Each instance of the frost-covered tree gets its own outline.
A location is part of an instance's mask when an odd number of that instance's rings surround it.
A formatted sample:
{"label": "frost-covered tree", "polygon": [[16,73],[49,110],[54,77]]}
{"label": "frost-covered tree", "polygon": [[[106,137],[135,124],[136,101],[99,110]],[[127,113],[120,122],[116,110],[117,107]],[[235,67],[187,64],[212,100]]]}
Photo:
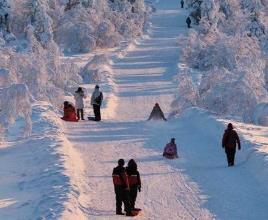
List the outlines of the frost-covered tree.
{"label": "frost-covered tree", "polygon": [[31,132],[32,123],[31,122],[31,95],[26,85],[24,84],[13,84],[9,87],[5,87],[0,89],[0,138],[3,140],[7,131],[8,131],[8,127],[14,123],[18,117],[20,117],[24,118],[24,123],[25,125],[23,135],[28,137]]}
{"label": "frost-covered tree", "polygon": [[[268,37],[266,31],[268,25],[268,21],[265,15],[267,8],[267,1],[233,0],[204,0],[199,4],[194,4],[194,8],[200,8],[202,16],[199,27],[190,32],[184,48],[181,61],[186,63],[197,71],[202,75],[200,84],[196,84],[199,95],[197,105],[222,115],[229,115],[238,116],[247,121],[253,121],[253,116],[257,104],[268,102],[268,93],[266,89],[268,80],[267,56],[268,48],[267,42]],[[183,104],[176,109],[180,110],[188,105]],[[195,1],[188,1],[193,4]],[[261,116],[266,113],[266,109]],[[192,102],[188,101],[190,106]]]}

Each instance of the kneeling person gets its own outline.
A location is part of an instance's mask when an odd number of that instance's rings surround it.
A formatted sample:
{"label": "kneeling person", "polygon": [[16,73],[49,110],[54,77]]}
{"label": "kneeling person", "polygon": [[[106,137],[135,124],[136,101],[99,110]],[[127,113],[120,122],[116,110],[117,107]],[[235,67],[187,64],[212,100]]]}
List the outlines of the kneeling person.
{"label": "kneeling person", "polygon": [[177,146],[175,142],[175,138],[172,138],[170,142],[170,143],[167,144],[164,149],[163,156],[164,157],[168,159],[173,159],[178,158],[177,150]]}

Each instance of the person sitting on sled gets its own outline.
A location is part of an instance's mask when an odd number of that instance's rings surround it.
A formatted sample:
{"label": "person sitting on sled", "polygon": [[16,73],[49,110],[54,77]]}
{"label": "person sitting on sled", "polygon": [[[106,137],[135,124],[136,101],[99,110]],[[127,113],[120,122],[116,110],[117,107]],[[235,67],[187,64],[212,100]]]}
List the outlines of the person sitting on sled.
{"label": "person sitting on sled", "polygon": [[168,159],[173,159],[178,158],[177,151],[177,147],[175,142],[175,138],[171,138],[171,139],[170,143],[167,144],[164,149],[163,156],[164,157]]}
{"label": "person sitting on sled", "polygon": [[64,104],[64,109],[63,107],[64,112],[64,116],[61,118],[66,121],[77,122],[78,120],[76,116],[76,113],[75,109],[73,105],[67,101],[65,101]]}
{"label": "person sitting on sled", "polygon": [[158,103],[156,103],[155,106],[154,106],[152,111],[148,119],[149,120],[162,120],[166,121],[167,119],[165,117],[163,112],[160,107]]}

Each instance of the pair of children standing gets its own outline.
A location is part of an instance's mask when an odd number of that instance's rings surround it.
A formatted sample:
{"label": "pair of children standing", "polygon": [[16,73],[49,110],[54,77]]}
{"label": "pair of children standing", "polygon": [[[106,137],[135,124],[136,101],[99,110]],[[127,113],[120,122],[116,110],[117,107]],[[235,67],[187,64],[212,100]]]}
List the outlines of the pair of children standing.
{"label": "pair of children standing", "polygon": [[122,211],[122,203],[124,203],[125,210],[126,212],[126,216],[136,216],[140,210],[141,209],[135,208],[135,204],[137,196],[137,192],[142,190],[141,189],[141,181],[139,172],[137,168],[137,165],[134,159],[132,159],[128,162],[128,166],[125,168],[124,166],[125,162],[123,159],[119,159],[118,162],[118,166],[113,169],[113,175],[112,173],[113,179],[114,187],[116,198],[116,214],[119,215],[125,215]]}

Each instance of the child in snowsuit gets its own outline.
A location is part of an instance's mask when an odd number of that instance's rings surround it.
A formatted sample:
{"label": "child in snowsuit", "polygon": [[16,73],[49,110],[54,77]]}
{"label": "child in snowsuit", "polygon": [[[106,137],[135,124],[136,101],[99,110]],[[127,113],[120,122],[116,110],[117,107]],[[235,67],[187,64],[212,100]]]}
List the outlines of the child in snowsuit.
{"label": "child in snowsuit", "polygon": [[236,131],[234,130],[233,129],[233,125],[230,123],[229,123],[226,130],[225,131],[222,140],[222,147],[226,149],[225,150],[227,158],[228,166],[234,166],[235,155],[236,151],[236,144],[238,144],[238,150],[241,150],[241,146],[239,137]]}
{"label": "child in snowsuit", "polygon": [[99,90],[99,86],[97,85],[96,84],[95,89],[91,97],[91,104],[93,107],[95,117],[95,121],[101,121],[101,114],[100,109],[103,99],[103,95],[101,91]]}
{"label": "child in snowsuit", "polygon": [[139,191],[140,193],[141,189],[141,181],[139,172],[137,168],[137,165],[134,159],[131,159],[128,163],[128,165],[126,169],[128,180],[130,188],[130,193],[129,197],[130,199],[130,203],[132,210],[136,211],[140,211],[140,209],[136,208],[135,209],[135,204],[137,196],[137,192]]}
{"label": "child in snowsuit", "polygon": [[84,103],[83,98],[84,100],[85,96],[84,92],[80,86],[75,93],[74,97],[75,101],[75,105],[77,110],[77,116],[79,121],[80,119],[80,114],[81,116],[81,120],[84,120]]}
{"label": "child in snowsuit", "polygon": [[170,143],[167,144],[164,149],[163,156],[164,157],[168,159],[173,159],[178,158],[177,151],[177,147],[175,142],[175,138],[172,138],[170,142]]}
{"label": "child in snowsuit", "polygon": [[64,116],[61,118],[66,121],[76,122],[78,121],[76,117],[76,113],[75,109],[73,105],[67,101],[65,101],[64,104]]}
{"label": "child in snowsuit", "polygon": [[128,216],[134,216],[131,211],[132,211],[129,199],[129,185],[125,168],[124,167],[125,162],[124,161],[123,159],[119,159],[118,162],[118,166],[113,169],[113,173],[112,176],[113,178],[114,188],[116,196],[116,214],[119,215],[124,215],[124,213],[122,213],[122,203],[124,203],[124,205],[127,217]]}
{"label": "child in snowsuit", "polygon": [[186,20],[186,21],[188,28],[191,28],[191,20],[189,16],[188,16]]}
{"label": "child in snowsuit", "polygon": [[166,121],[167,119],[165,117],[163,112],[160,107],[158,103],[156,103],[155,106],[154,106],[152,111],[148,119],[149,120],[162,120]]}

